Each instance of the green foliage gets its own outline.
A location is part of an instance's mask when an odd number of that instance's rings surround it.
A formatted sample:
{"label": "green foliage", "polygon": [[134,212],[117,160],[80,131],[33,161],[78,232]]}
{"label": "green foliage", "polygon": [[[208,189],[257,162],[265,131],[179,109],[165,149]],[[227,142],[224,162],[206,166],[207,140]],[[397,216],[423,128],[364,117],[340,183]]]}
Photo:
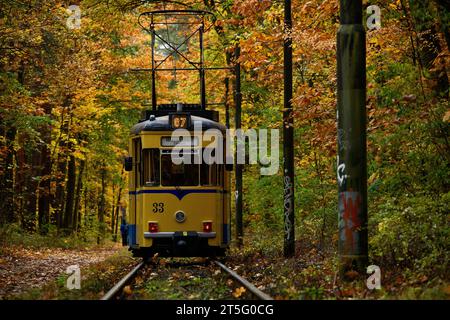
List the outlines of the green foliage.
{"label": "green foliage", "polygon": [[45,235],[24,230],[19,224],[9,224],[0,227],[0,244],[3,246],[8,246],[15,245],[33,248],[63,248],[67,249],[74,248],[82,248],[86,246],[95,244],[98,233],[97,229],[89,228],[84,229],[78,234],[74,234],[67,236],[63,236],[63,233],[57,229],[54,225],[48,225],[48,233]]}
{"label": "green foliage", "polygon": [[320,287],[306,287],[301,291],[299,299],[304,300],[304,299],[313,300],[320,300],[324,298],[324,288]]}
{"label": "green foliage", "polygon": [[372,257],[380,266],[387,265],[412,269],[416,272],[423,272],[444,275],[448,270],[448,245],[450,241],[450,229],[445,227],[447,223],[447,215],[449,211],[450,193],[434,198],[422,195],[412,197],[406,194],[402,197],[392,199],[373,207],[370,222],[370,241]]}
{"label": "green foliage", "polygon": [[281,180],[279,175],[273,176],[256,176],[255,172],[250,173],[246,170],[244,180],[245,195],[247,200],[245,202],[245,210],[248,216],[247,220],[253,223],[261,222],[266,227],[270,229],[282,230],[282,216],[283,212],[282,207],[282,200],[278,195],[283,192]]}
{"label": "green foliage", "polygon": [[446,287],[447,285],[440,281],[439,282],[433,281],[434,282],[424,287],[411,287],[406,289],[398,298],[402,300],[448,300],[448,294],[446,294]]}
{"label": "green foliage", "polygon": [[[337,207],[335,193],[337,188],[332,184],[328,184],[320,181],[314,173],[307,170],[297,169],[296,174],[295,204],[296,222],[296,234],[308,238],[314,243],[324,247],[328,247],[337,228]],[[264,235],[268,232],[280,235],[280,239],[276,243],[282,246],[282,240],[284,224],[283,213],[283,191],[282,176],[278,175],[270,176],[259,176],[255,171],[247,170],[244,177],[245,221],[253,231],[258,239],[257,247],[263,247],[268,244]],[[270,238],[273,244],[274,239]]]}

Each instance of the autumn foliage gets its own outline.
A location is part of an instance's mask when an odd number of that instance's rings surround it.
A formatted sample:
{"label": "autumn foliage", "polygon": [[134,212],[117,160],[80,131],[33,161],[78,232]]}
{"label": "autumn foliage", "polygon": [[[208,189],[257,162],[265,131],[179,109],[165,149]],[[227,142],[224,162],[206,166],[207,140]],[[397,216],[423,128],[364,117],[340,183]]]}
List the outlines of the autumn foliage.
{"label": "autumn foliage", "polygon": [[[129,129],[139,118],[151,98],[149,74],[129,71],[135,67],[149,68],[149,37],[137,24],[138,13],[151,9],[176,8],[195,8],[214,12],[205,60],[210,65],[231,65],[235,62],[233,51],[238,44],[241,49],[243,108],[243,127],[280,128],[283,106],[283,2],[267,0],[182,1],[75,1],[81,8],[81,27],[72,30],[66,26],[69,2],[56,0],[44,1],[0,1],[0,221],[2,225],[14,223],[26,230],[45,234],[51,231],[100,240],[110,233],[117,234],[121,213],[119,207],[127,207],[126,176],[122,168],[122,159],[126,155]],[[380,0],[363,5],[376,4],[382,9],[382,27],[378,30],[367,30],[367,105],[370,241],[372,259],[393,267],[408,267],[426,274],[437,271],[444,274],[448,256],[448,212],[450,177],[449,111],[450,11],[448,1],[430,0]],[[294,106],[295,138],[297,234],[321,250],[335,246],[337,230],[336,142],[336,35],[339,24],[339,1],[293,0]],[[282,193],[281,176],[261,177],[249,167],[245,173],[245,228],[264,234],[268,230],[282,234]],[[179,98],[194,103],[199,89],[196,75],[168,73],[158,75],[160,102],[172,102]],[[209,102],[223,102],[225,95],[224,78],[234,81],[232,74],[218,72],[207,76]],[[182,62],[173,57],[167,60],[169,67]],[[228,91],[228,102],[232,107],[232,91]]]}

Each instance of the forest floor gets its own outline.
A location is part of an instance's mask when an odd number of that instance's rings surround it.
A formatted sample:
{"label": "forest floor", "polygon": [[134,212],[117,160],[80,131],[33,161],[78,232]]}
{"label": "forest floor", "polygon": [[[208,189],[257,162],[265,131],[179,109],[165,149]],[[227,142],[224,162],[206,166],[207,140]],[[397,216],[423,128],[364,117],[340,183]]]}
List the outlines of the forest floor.
{"label": "forest floor", "polygon": [[[251,282],[258,288],[276,299],[310,299],[314,300],[331,299],[450,299],[450,286],[447,278],[439,276],[422,275],[387,266],[381,266],[382,274],[381,290],[369,290],[366,285],[367,274],[350,282],[341,281],[337,271],[337,257],[332,247],[327,250],[306,239],[297,241],[297,250],[294,258],[288,260],[283,257],[279,239],[274,236],[257,237],[256,233],[247,233],[245,244],[242,248],[232,246],[227,256],[223,260],[226,265]],[[133,258],[127,248],[115,243],[110,242],[104,245],[90,245],[67,248],[53,247],[38,247],[19,245],[3,245],[0,249],[0,299],[99,299],[140,260]],[[121,298],[132,299],[201,299],[253,299],[252,295],[234,281],[207,259],[185,258],[155,258],[150,265],[143,269],[131,285],[125,288]],[[81,273],[81,290],[69,290],[66,286],[67,279],[66,268],[72,265],[79,265]]]}
{"label": "forest floor", "polygon": [[259,288],[276,299],[312,300],[335,299],[390,299],[450,299],[450,284],[449,279],[441,275],[430,276],[395,266],[380,265],[381,273],[381,288],[369,290],[367,286],[367,278],[371,275],[367,274],[359,275],[355,272],[346,274],[347,280],[343,282],[338,271],[338,257],[333,245],[329,244],[324,244],[322,249],[318,242],[307,238],[297,239],[295,257],[288,259],[283,257],[281,244],[276,238],[265,235],[264,239],[255,237],[255,233],[248,235],[246,243],[242,248],[231,248],[229,261],[235,271]]}
{"label": "forest floor", "polygon": [[92,246],[79,249],[51,248],[40,248],[26,247],[14,245],[7,247],[2,247],[0,254],[0,300],[5,298],[23,293],[33,288],[38,288],[51,281],[57,279],[60,275],[65,273],[67,268],[72,265],[78,265],[81,271],[91,265],[102,261],[116,253],[121,247],[115,243],[110,243],[103,246]]}

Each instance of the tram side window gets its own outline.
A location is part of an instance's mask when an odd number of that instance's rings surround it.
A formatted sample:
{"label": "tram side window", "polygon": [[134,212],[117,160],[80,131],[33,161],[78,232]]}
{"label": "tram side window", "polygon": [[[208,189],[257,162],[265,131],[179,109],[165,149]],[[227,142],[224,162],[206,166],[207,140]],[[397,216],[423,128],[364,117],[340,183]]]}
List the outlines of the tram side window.
{"label": "tram side window", "polygon": [[135,187],[139,187],[141,185],[141,181],[140,176],[141,171],[140,167],[141,163],[141,140],[139,139],[134,139],[133,142],[133,155],[135,163],[136,164],[134,170],[134,181]]}
{"label": "tram side window", "polygon": [[199,186],[199,164],[194,164],[193,158],[190,164],[174,164],[171,157],[171,154],[161,154],[161,177],[163,186]]}
{"label": "tram side window", "polygon": [[143,152],[144,177],[144,182],[145,186],[160,186],[160,159],[159,157],[160,153],[159,149],[155,148],[153,149],[144,149]]}
{"label": "tram side window", "polygon": [[224,170],[223,172],[224,166],[222,165],[218,165],[218,179],[217,184],[218,186],[222,186],[223,184],[223,174]]}
{"label": "tram side window", "polygon": [[215,163],[210,165],[203,163],[202,162],[200,173],[201,185],[206,186],[215,186],[220,185],[219,170],[219,165],[215,164]]}

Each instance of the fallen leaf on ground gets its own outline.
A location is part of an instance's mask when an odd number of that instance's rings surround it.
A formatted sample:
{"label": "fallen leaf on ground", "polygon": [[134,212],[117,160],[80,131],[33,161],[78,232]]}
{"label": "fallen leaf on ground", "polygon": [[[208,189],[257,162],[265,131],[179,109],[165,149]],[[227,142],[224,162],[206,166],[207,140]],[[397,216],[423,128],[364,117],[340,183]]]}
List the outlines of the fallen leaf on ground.
{"label": "fallen leaf on ground", "polygon": [[126,286],[123,288],[123,292],[127,295],[131,295],[132,293],[131,287],[130,286]]}
{"label": "fallen leaf on ground", "polygon": [[246,289],[243,287],[239,287],[238,289],[237,287],[233,293],[233,295],[235,298],[239,298],[242,294],[246,292]]}

